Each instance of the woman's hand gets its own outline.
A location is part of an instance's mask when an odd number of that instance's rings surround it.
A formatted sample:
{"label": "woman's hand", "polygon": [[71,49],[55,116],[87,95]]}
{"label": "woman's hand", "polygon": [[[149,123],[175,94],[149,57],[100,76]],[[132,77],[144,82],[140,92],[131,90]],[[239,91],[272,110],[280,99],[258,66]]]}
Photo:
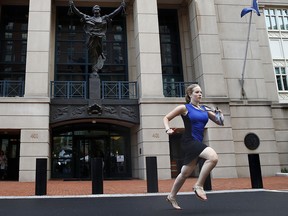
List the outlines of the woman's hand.
{"label": "woman's hand", "polygon": [[219,125],[223,126],[224,124],[224,116],[221,110],[216,107],[215,114],[215,119],[218,125]]}
{"label": "woman's hand", "polygon": [[218,109],[218,108],[217,106],[215,110],[208,111],[208,113],[209,119],[210,119],[217,124],[223,126],[224,124],[224,116],[222,112],[222,110]]}
{"label": "woman's hand", "polygon": [[174,130],[170,128],[166,130],[166,132],[169,136],[170,135],[174,133]]}

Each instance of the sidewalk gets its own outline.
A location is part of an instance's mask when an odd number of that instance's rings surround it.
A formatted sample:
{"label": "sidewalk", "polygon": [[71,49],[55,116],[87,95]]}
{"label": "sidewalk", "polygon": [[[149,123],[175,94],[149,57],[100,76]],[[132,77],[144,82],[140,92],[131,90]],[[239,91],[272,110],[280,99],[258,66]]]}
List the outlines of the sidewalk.
{"label": "sidewalk", "polygon": [[[54,196],[66,196],[70,195],[74,196],[81,195],[92,195],[92,185],[91,181],[74,181],[52,180],[47,181],[47,195]],[[108,181],[104,181],[104,194],[136,194],[147,193],[147,182],[144,180],[110,180]],[[22,182],[4,181],[0,181],[0,196],[35,196],[35,182]],[[228,178],[223,179],[212,179],[212,191],[226,190],[230,190],[251,189],[251,182],[250,178]],[[276,176],[274,177],[263,177],[263,188],[270,190],[284,190],[288,191],[288,177]],[[174,178],[169,180],[158,180],[158,192],[165,193],[169,192],[174,181]],[[189,178],[185,183],[179,192],[192,192],[192,187],[196,181],[196,178]]]}

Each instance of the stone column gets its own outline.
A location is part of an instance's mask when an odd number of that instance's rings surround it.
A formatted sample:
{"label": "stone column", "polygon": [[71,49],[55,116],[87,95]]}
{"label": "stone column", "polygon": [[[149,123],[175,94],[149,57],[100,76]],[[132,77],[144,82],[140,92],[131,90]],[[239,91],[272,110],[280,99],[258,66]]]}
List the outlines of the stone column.
{"label": "stone column", "polygon": [[157,1],[155,0],[146,1],[140,0],[135,0],[133,7],[134,19],[135,50],[136,59],[137,75],[137,79],[139,84],[140,92],[140,98],[148,98],[163,97],[162,77],[161,60],[160,49],[159,28],[158,24]]}
{"label": "stone column", "polygon": [[190,27],[192,39],[193,55],[193,59],[195,67],[195,76],[196,80],[201,86],[204,93],[205,97],[227,97],[228,95],[226,83],[224,77],[221,55],[220,42],[216,17],[215,5],[214,0],[195,0],[189,2],[189,15]]}
{"label": "stone column", "polygon": [[[140,119],[141,117],[139,128],[137,128],[137,146],[133,147],[133,152],[137,154],[133,163],[137,164],[137,170],[133,170],[133,175],[146,180],[146,167],[145,160],[147,156],[157,156],[158,175],[159,179],[166,179],[171,177],[170,171],[169,150],[168,142],[163,142],[161,135],[163,131],[163,127],[162,118],[159,114],[159,105],[154,103],[164,98],[163,94],[162,73],[160,48],[159,27],[158,23],[157,0],[151,0],[147,1],[139,0],[135,0],[133,5],[135,48],[136,69],[137,79],[139,86],[139,101]],[[151,116],[159,116],[153,119],[151,122]]]}
{"label": "stone column", "polygon": [[[27,46],[26,72],[25,81],[25,92],[23,104],[19,104],[21,107],[21,115],[14,118],[21,122],[18,126],[21,130],[19,173],[19,181],[35,181],[36,162],[36,158],[50,158],[49,139],[49,82],[50,48],[51,50],[50,44],[52,28],[51,23],[52,14],[51,1],[49,0],[30,0],[29,7],[28,33]],[[50,162],[48,159],[48,179],[50,176]]]}
{"label": "stone column", "polygon": [[51,31],[51,0],[30,0],[28,28],[27,51],[26,69],[25,86],[25,97],[49,97],[49,65],[50,61],[49,54]]}

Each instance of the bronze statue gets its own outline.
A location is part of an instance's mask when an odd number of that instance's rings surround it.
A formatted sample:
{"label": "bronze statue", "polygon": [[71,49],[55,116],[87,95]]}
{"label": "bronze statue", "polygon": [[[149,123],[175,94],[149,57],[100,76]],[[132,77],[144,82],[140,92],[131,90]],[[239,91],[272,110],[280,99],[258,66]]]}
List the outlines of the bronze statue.
{"label": "bronze statue", "polygon": [[105,59],[106,59],[103,53],[102,46],[102,40],[106,33],[107,29],[107,24],[111,22],[113,17],[122,11],[125,12],[125,4],[124,0],[117,9],[111,13],[107,15],[101,16],[100,12],[101,8],[97,5],[92,8],[93,16],[86,15],[78,10],[75,6],[73,0],[69,0],[69,7],[70,5],[69,13],[70,15],[74,13],[81,18],[80,21],[84,23],[84,30],[87,36],[86,44],[88,48],[89,57],[91,62],[93,65],[93,74],[98,75],[97,72],[103,67]]}

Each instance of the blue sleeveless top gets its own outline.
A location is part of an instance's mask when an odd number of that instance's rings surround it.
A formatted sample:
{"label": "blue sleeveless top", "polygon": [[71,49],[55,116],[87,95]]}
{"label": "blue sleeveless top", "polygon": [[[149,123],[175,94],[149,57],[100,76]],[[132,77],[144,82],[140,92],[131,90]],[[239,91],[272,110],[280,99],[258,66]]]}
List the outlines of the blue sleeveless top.
{"label": "blue sleeveless top", "polygon": [[182,117],[184,123],[185,129],[184,137],[187,139],[191,138],[201,142],[203,141],[203,134],[206,123],[207,125],[208,119],[208,114],[205,108],[205,106],[201,106],[202,111],[196,108],[191,104],[185,104],[186,108],[188,112],[185,116],[183,114]]}

